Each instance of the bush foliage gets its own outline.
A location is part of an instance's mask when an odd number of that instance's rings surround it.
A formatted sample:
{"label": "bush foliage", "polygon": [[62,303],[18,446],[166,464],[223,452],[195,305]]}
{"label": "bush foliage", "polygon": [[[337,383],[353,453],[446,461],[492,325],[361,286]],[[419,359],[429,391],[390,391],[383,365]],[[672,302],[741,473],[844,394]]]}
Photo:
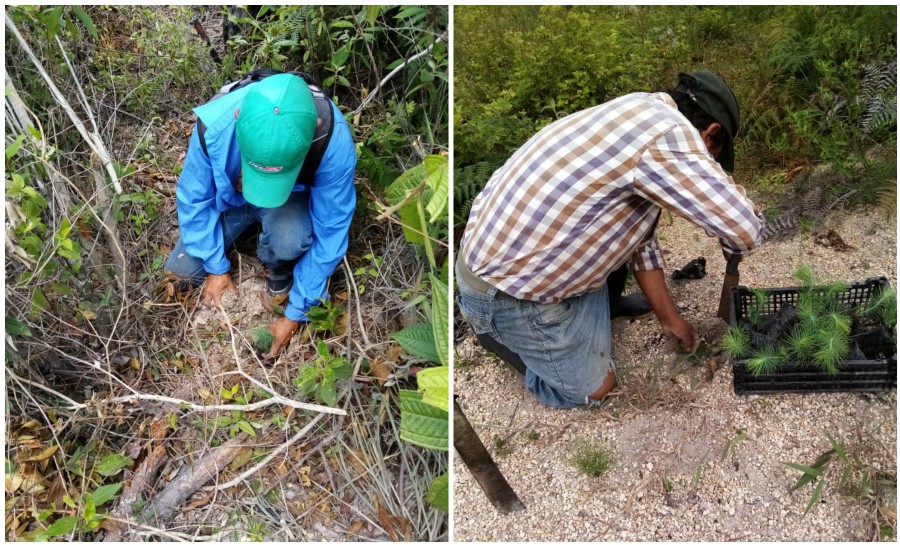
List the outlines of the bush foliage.
{"label": "bush foliage", "polygon": [[484,161],[502,162],[541,127],[563,116],[630,92],[664,90],[675,86],[678,72],[707,68],[722,75],[735,92],[741,107],[742,125],[737,143],[738,175],[825,161],[845,169],[855,164],[875,145],[896,149],[896,6],[529,6],[511,7],[459,6],[455,11],[455,172]]}

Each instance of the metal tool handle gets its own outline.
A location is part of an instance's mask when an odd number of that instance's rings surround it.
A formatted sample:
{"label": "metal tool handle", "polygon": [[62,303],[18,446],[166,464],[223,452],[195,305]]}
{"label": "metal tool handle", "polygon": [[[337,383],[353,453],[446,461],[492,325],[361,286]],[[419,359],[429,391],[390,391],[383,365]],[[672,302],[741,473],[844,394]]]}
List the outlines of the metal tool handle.
{"label": "metal tool handle", "polygon": [[723,284],[718,312],[717,316],[727,323],[730,321],[731,307],[731,289],[739,284],[739,272],[738,268],[742,255],[733,253],[728,259]]}

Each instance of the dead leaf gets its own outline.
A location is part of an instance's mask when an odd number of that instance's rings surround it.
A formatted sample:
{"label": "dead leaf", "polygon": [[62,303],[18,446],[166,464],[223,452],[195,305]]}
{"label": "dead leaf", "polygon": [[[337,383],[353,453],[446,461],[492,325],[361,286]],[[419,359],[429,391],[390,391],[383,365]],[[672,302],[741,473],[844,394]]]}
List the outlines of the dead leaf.
{"label": "dead leaf", "polygon": [[247,447],[242,447],[238,452],[233,460],[229,466],[232,471],[235,471],[244,465],[248,462],[253,458],[253,452],[251,448]]}
{"label": "dead leaf", "polygon": [[309,466],[304,466],[299,469],[300,482],[303,486],[308,488],[312,486],[311,480],[309,476],[310,475],[311,467]]}
{"label": "dead leaf", "polygon": [[43,450],[39,453],[28,457],[20,461],[25,462],[37,462],[45,460],[49,458],[58,450],[59,446],[57,445],[53,445]]}
{"label": "dead leaf", "polygon": [[197,391],[198,395],[205,401],[209,399],[212,395],[210,391],[204,388],[199,388]]}
{"label": "dead leaf", "polygon": [[348,532],[351,535],[357,535],[364,529],[365,525],[364,521],[358,520],[354,520],[349,527]]}
{"label": "dead leaf", "polygon": [[372,374],[378,379],[380,385],[383,386],[385,382],[391,374],[393,370],[392,366],[386,363],[384,358],[381,356],[376,356],[371,365]]}
{"label": "dead leaf", "polygon": [[212,498],[212,494],[206,494],[202,496],[191,501],[186,505],[186,509],[189,510],[195,509],[206,506],[211,502]]}

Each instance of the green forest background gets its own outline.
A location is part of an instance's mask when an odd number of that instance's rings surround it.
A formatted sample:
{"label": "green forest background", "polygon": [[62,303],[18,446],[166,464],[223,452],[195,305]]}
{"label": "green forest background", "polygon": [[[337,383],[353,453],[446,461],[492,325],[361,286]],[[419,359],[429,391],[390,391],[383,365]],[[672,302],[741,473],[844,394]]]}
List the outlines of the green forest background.
{"label": "green forest background", "polygon": [[[719,6],[555,6],[489,7],[459,6],[454,10],[454,219],[457,235],[465,223],[472,201],[493,172],[528,138],[556,119],[631,92],[664,90],[674,87],[678,73],[707,68],[723,76],[735,92],[741,108],[741,127],[736,143],[736,180],[754,191],[772,195],[787,190],[797,173],[825,164],[831,173],[823,199],[839,200],[852,205],[880,203],[893,209],[896,202],[896,6],[785,6],[781,7]],[[778,209],[768,209],[769,220],[777,219]]]}

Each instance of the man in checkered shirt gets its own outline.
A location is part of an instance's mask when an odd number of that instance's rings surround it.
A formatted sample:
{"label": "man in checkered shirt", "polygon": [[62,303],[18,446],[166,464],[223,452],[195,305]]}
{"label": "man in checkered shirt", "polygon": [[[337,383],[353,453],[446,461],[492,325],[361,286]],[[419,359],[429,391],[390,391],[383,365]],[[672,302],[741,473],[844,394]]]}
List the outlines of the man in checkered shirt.
{"label": "man in checkered shirt", "polygon": [[[746,253],[760,243],[764,221],[742,188],[729,177],[734,165],[733,139],[739,128],[739,110],[735,97],[725,82],[707,70],[688,74],[680,74],[677,89],[666,93],[633,93],[555,121],[531,138],[493,175],[474,202],[457,260],[458,304],[483,345],[524,373],[526,386],[545,404],[565,409],[601,400],[616,384],[611,355],[611,319],[656,314],[664,332],[677,340],[681,350],[692,352],[700,342],[695,328],[680,316],[667,289],[656,231],[662,207],[673,211],[719,239],[725,255]],[[621,296],[629,268],[644,294]]]}

